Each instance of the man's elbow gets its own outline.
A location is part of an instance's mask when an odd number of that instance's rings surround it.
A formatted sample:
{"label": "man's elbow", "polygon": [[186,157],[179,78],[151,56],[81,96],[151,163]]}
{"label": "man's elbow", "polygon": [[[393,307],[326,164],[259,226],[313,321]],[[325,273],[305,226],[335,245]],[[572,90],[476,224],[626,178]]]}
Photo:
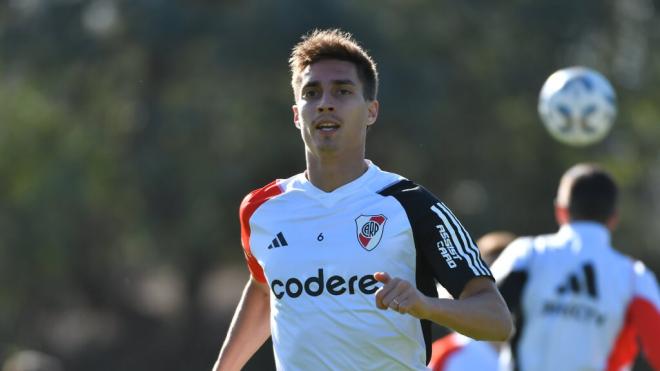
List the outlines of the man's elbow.
{"label": "man's elbow", "polygon": [[497,333],[496,339],[493,339],[493,341],[507,341],[513,336],[515,329],[513,322],[512,317],[509,311],[506,308],[500,321],[499,331]]}
{"label": "man's elbow", "polygon": [[502,342],[507,341],[513,336],[514,330],[514,324],[510,313],[506,307],[503,310],[499,308],[490,311],[490,315],[486,326],[474,330],[474,333],[466,333],[464,334],[477,340],[486,341]]}
{"label": "man's elbow", "polygon": [[495,312],[497,315],[497,320],[495,321],[497,324],[494,338],[490,341],[507,341],[513,336],[515,329],[513,319],[511,313],[508,308],[506,304],[502,301]]}
{"label": "man's elbow", "polygon": [[514,327],[512,323],[504,320],[493,324],[487,331],[483,331],[477,334],[468,336],[472,337],[477,340],[486,341],[501,342],[505,342],[509,340],[512,336],[514,332]]}
{"label": "man's elbow", "polygon": [[508,306],[504,299],[498,292],[497,308],[494,313],[497,313],[499,328],[497,339],[494,339],[494,341],[507,341],[514,335],[515,329],[513,318]]}
{"label": "man's elbow", "polygon": [[491,325],[488,330],[480,340],[483,340],[501,342],[508,341],[513,335],[515,330],[513,320],[511,314],[506,305],[501,305],[492,311],[493,317],[491,317]]}

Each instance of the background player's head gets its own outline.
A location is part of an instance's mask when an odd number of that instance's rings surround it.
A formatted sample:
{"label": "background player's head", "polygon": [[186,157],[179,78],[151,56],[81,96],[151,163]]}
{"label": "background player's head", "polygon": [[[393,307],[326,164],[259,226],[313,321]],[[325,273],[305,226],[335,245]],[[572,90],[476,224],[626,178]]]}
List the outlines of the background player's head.
{"label": "background player's head", "polygon": [[335,29],[315,30],[304,36],[300,42],[294,46],[289,61],[291,72],[291,82],[295,101],[299,98],[303,71],[310,65],[323,60],[331,59],[345,61],[354,64],[363,87],[363,95],[366,100],[373,101],[377,99],[378,85],[378,74],[375,62],[372,58],[359,44],[350,33]]}
{"label": "background player's head", "polygon": [[491,265],[501,253],[512,241],[516,239],[516,235],[507,231],[493,231],[484,235],[477,240],[477,244],[482,258],[486,264]]}
{"label": "background player's head", "polygon": [[595,164],[580,163],[569,168],[561,178],[555,203],[555,214],[557,222],[561,225],[571,221],[594,221],[605,225],[612,229],[617,225],[617,213],[616,206],[618,195],[617,185],[610,174]]}

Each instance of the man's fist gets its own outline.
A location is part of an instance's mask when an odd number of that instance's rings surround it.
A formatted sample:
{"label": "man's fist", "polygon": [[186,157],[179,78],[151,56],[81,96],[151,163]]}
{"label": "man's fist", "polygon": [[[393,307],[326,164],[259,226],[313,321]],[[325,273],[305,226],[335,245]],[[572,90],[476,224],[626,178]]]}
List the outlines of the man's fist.
{"label": "man's fist", "polygon": [[387,272],[376,272],[373,277],[378,281],[384,284],[383,287],[379,288],[376,293],[376,304],[379,309],[385,310],[390,308],[402,314],[408,313],[418,318],[422,318],[422,313],[424,313],[424,306],[427,299],[416,287],[409,282],[396,277],[392,278]]}

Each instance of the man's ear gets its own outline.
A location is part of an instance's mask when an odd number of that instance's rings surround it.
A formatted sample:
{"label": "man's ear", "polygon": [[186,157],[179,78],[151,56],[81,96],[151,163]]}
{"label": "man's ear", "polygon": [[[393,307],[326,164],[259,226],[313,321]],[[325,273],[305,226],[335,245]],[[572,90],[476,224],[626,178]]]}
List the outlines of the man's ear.
{"label": "man's ear", "polygon": [[559,205],[555,203],[555,219],[558,225],[560,226],[566,224],[570,221],[569,211],[567,207],[559,206]]}
{"label": "man's ear", "polygon": [[610,231],[614,231],[617,227],[619,223],[619,214],[617,210],[615,210],[611,216],[607,219],[606,224],[606,225]]}
{"label": "man's ear", "polygon": [[297,105],[293,105],[292,107],[293,117],[293,121],[296,128],[300,129],[299,114]]}
{"label": "man's ear", "polygon": [[378,116],[379,110],[379,102],[376,100],[374,100],[370,102],[368,109],[367,126],[371,126],[375,123]]}

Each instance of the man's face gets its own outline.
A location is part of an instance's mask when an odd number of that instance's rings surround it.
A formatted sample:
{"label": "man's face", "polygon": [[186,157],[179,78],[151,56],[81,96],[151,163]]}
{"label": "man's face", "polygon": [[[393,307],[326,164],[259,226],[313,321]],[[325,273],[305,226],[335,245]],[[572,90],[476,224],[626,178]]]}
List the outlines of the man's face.
{"label": "man's face", "polygon": [[378,112],[378,101],[366,101],[363,94],[363,86],[358,76],[356,66],[349,62],[337,60],[322,60],[307,67],[301,74],[301,87],[296,96],[296,105],[293,106],[294,122],[300,130],[307,151],[316,156],[328,155],[351,152],[364,154],[367,126],[375,122]]}

